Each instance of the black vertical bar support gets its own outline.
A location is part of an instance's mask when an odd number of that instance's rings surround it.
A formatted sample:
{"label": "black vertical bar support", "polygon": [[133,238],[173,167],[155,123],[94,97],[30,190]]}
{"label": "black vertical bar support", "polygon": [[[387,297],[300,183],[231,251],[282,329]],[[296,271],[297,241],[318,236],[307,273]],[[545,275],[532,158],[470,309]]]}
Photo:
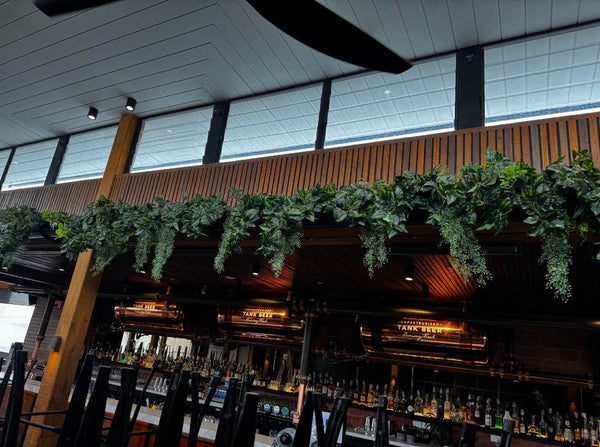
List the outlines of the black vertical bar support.
{"label": "black vertical bar support", "polygon": [[230,106],[230,102],[227,101],[215,104],[212,117],[204,154],[203,159],[203,164],[210,164],[219,162],[229,113]]}
{"label": "black vertical bar support", "polygon": [[304,330],[302,350],[301,354],[299,375],[304,378],[308,375],[309,360],[311,352],[311,342],[314,330],[314,321],[317,317],[309,311],[306,316],[306,321]]}
{"label": "black vertical bar support", "polygon": [[317,443],[320,447],[325,445],[324,440],[325,438],[324,433],[325,433],[322,413],[323,407],[323,395],[320,393],[313,393],[312,397],[313,399],[313,403],[315,419],[316,431]]}
{"label": "black vertical bar support", "polygon": [[28,356],[27,351],[17,350],[14,356],[14,372],[5,426],[3,428],[2,437],[0,440],[1,447],[16,447],[17,445],[19,426],[21,417],[24,393],[24,389],[25,381],[24,377],[25,371],[25,365]]}
{"label": "black vertical bar support", "polygon": [[331,92],[331,87],[332,83],[330,79],[328,79],[323,82],[322,91],[319,114],[317,128],[315,144],[315,149],[323,149],[325,143],[327,123],[329,111]]}
{"label": "black vertical bar support", "polygon": [[151,381],[159,367],[161,363],[160,359],[155,359],[153,362],[151,371],[150,372],[138,397],[137,404],[130,422],[130,427],[129,431],[132,432],[138,416],[141,407],[145,399],[145,395],[148,387]]}
{"label": "black vertical bar support", "polygon": [[232,443],[232,437],[236,421],[236,412],[235,408],[237,401],[236,397],[237,379],[230,378],[229,383],[220,417],[214,442],[214,447],[231,447]]}
{"label": "black vertical bar support", "polygon": [[190,370],[180,370],[170,383],[168,394],[162,411],[156,438],[154,443],[154,447],[163,447],[176,446],[180,445],[181,441],[186,405],[186,400],[189,389]]}
{"label": "black vertical bar support", "polygon": [[102,430],[103,426],[107,398],[109,387],[109,379],[111,370],[111,366],[99,366],[95,383],[84,415],[81,424],[75,445],[77,447],[88,447],[101,445]]}
{"label": "black vertical bar support", "polygon": [[10,153],[8,157],[0,179],[0,189],[1,189],[3,185],[14,156],[15,151],[14,147],[10,149]]}
{"label": "black vertical bar support", "polygon": [[121,368],[121,393],[106,442],[105,447],[126,447],[129,437],[128,433],[129,427],[129,418],[133,403],[137,380],[137,376],[136,371],[132,368]]}
{"label": "black vertical bar support", "polygon": [[457,130],[462,129],[480,127],[484,126],[485,113],[484,102],[484,49],[480,46],[475,46],[457,50],[456,56],[455,124]]}
{"label": "black vertical bar support", "polygon": [[0,384],[0,405],[2,404],[7,388],[14,366],[14,359],[16,351],[23,349],[23,344],[18,342],[12,343],[11,349],[9,353],[9,358],[6,371],[1,383]]}
{"label": "black vertical bar support", "polygon": [[[335,447],[337,443],[337,439],[345,424],[347,411],[350,403],[350,399],[341,397],[340,397],[335,400],[330,416],[325,434],[325,447]],[[386,447],[389,445],[385,443]]]}
{"label": "black vertical bar support", "polygon": [[192,414],[190,425],[190,430],[188,443],[188,447],[196,447],[198,434],[204,417],[207,412],[209,408],[215,393],[219,386],[220,382],[220,376],[213,376],[208,385],[208,388],[205,394],[204,404],[203,404],[202,408],[195,418]]}
{"label": "black vertical bar support", "polygon": [[300,416],[293,442],[292,447],[306,447],[310,445],[311,432],[312,428],[312,422],[314,410],[312,391],[307,391],[306,397],[304,403]]}
{"label": "black vertical bar support", "polygon": [[44,185],[48,185],[55,184],[58,176],[63,159],[69,140],[69,135],[65,136],[61,136],[58,141],[45,181]]}
{"label": "black vertical bar support", "polygon": [[236,428],[233,436],[232,447],[254,447],[256,429],[256,417],[259,398],[259,394],[254,392],[248,392],[244,395],[236,426]]}
{"label": "black vertical bar support", "polygon": [[387,398],[383,396],[378,397],[376,404],[377,410],[377,417],[375,438],[375,442],[374,447],[389,447],[389,438],[386,409],[387,405]]}
{"label": "black vertical bar support", "polygon": [[66,414],[57,444],[57,447],[70,447],[74,446],[84,411],[93,369],[93,365],[95,356],[92,354],[86,354],[84,361],[80,370]]}

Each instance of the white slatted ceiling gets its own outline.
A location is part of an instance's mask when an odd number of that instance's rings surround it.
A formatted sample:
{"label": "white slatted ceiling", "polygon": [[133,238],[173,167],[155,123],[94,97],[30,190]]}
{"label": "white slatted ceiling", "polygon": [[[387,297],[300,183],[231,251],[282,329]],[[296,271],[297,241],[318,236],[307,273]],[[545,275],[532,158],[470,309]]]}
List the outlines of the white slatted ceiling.
{"label": "white slatted ceiling", "polygon": [[[0,4],[0,111],[0,148],[6,147],[116,123],[123,112],[122,106],[127,96],[138,98],[138,113],[141,117],[248,96],[355,72],[361,69],[321,54],[288,37],[257,14],[245,0],[125,0],[77,13],[49,18],[35,8],[31,1],[8,0]],[[425,57],[477,44],[600,18],[600,2],[585,0],[414,0],[318,0],[407,59]],[[91,104],[101,111],[96,122],[89,122],[84,115]]]}

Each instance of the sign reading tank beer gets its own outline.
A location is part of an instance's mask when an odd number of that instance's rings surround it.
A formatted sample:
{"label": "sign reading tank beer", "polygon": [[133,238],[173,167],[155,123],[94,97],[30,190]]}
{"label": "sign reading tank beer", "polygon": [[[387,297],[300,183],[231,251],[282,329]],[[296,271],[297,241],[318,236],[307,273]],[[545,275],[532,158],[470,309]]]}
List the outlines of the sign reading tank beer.
{"label": "sign reading tank beer", "polygon": [[305,320],[299,317],[291,316],[287,309],[249,306],[250,307],[242,307],[226,309],[219,313],[218,318],[219,329],[230,338],[236,338],[259,339],[263,340],[297,342],[301,341],[303,337],[303,331]]}
{"label": "sign reading tank beer", "polygon": [[487,336],[482,332],[459,322],[407,317],[393,320],[388,319],[371,321],[361,324],[360,331],[363,344],[367,352],[371,354],[385,354],[395,356],[417,357],[482,363],[486,363],[485,354],[487,346]]}

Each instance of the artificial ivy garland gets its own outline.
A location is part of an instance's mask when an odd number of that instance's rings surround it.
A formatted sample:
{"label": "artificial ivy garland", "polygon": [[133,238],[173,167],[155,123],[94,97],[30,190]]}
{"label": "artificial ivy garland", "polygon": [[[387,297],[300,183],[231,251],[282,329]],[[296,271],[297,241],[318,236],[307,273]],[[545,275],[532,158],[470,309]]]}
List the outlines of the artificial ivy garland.
{"label": "artificial ivy garland", "polygon": [[217,272],[223,272],[228,255],[241,252],[243,242],[258,230],[260,242],[257,252],[268,259],[276,276],[281,273],[286,257],[300,246],[305,222],[314,222],[322,215],[329,215],[338,224],[358,227],[360,239],[365,250],[364,263],[370,275],[387,262],[389,250],[385,242],[397,234],[407,231],[406,226],[412,211],[427,213],[427,222],[439,230],[443,243],[448,244],[453,265],[466,281],[473,278],[483,287],[492,278],[484,260],[484,253],[475,236],[477,231],[488,230],[501,233],[517,215],[530,226],[529,235],[542,239],[541,263],[547,264],[547,285],[559,299],[567,302],[572,292],[568,277],[571,261],[571,248],[568,242],[571,233],[600,235],[600,171],[594,167],[587,151],[574,152],[570,165],[557,160],[540,173],[522,161],[515,162],[492,150],[487,150],[485,165],[465,165],[458,178],[438,166],[429,173],[421,175],[407,172],[388,183],[377,181],[370,185],[363,182],[338,188],[333,184],[297,191],[291,196],[270,195],[262,193],[244,194],[238,190],[231,192],[235,205],[228,206],[220,196],[184,198],[183,202],[170,202],[158,197],[151,204],[131,205],[121,201],[113,202],[103,197],[76,215],[37,210],[22,206],[0,210],[0,256],[4,265],[9,265],[15,252],[42,223],[49,222],[61,239],[61,248],[70,260],[89,248],[96,251],[95,271],[99,272],[135,244],[135,269],[139,271],[147,264],[153,247],[152,276],[157,282],[161,279],[163,267],[172,253],[178,232],[192,238],[202,237],[208,227],[222,222],[223,232],[214,265]]}

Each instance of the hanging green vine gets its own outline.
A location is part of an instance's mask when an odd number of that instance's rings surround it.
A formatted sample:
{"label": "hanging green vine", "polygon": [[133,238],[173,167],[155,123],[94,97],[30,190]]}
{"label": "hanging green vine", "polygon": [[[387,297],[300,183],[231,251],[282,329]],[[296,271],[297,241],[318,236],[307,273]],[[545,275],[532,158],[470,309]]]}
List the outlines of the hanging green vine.
{"label": "hanging green vine", "polygon": [[437,166],[431,173],[420,176],[410,175],[414,182],[419,185],[419,205],[429,212],[427,222],[439,230],[444,243],[448,245],[453,266],[466,282],[473,277],[480,286],[485,286],[491,278],[491,274],[487,268],[484,257],[484,253],[477,240],[474,233],[474,226],[477,221],[477,215],[468,204],[468,194],[456,177]]}
{"label": "hanging green vine", "polygon": [[41,214],[36,209],[22,205],[15,207],[0,209],[0,257],[2,260],[2,267],[8,268],[12,266],[14,255],[17,249],[26,242],[32,232],[38,230],[43,222]]}
{"label": "hanging green vine", "polygon": [[220,273],[224,272],[225,262],[229,255],[242,252],[242,242],[250,236],[250,230],[257,227],[257,223],[261,217],[263,208],[266,204],[269,197],[265,194],[260,193],[252,195],[242,194],[240,190],[233,189],[231,192],[232,196],[239,202],[236,206],[230,209],[223,225],[224,229],[218,251],[214,261],[215,270]]}
{"label": "hanging green vine", "polygon": [[267,258],[276,277],[281,273],[287,256],[300,246],[305,225],[326,216],[337,224],[357,227],[365,251],[363,261],[370,276],[388,261],[387,240],[406,230],[406,224],[415,212],[426,212],[428,222],[439,231],[444,244],[448,245],[453,265],[466,281],[473,277],[481,287],[492,279],[485,263],[484,253],[476,237],[476,231],[501,232],[517,219],[529,224],[528,235],[542,240],[542,252],[539,261],[546,266],[547,284],[557,298],[567,301],[573,292],[568,278],[572,261],[571,236],[575,233],[585,238],[589,234],[600,237],[600,171],[595,167],[587,151],[574,152],[570,164],[558,159],[540,173],[522,161],[511,161],[497,152],[488,150],[485,164],[464,166],[458,178],[437,167],[427,174],[404,173],[389,184],[381,181],[343,186],[328,185],[297,191],[292,195],[244,194],[240,191],[231,191],[236,205],[228,207],[220,196],[196,197],[180,203],[157,198],[154,203],[132,206],[121,201],[113,202],[103,197],[87,207],[78,216],[45,210],[43,214],[29,207],[12,207],[0,210],[0,256],[4,265],[10,264],[16,249],[44,222],[48,222],[61,239],[61,250],[72,260],[88,248],[96,252],[95,272],[100,272],[135,243],[135,269],[139,270],[147,265],[153,247],[152,276],[157,281],[161,278],[164,265],[172,254],[176,236],[181,234],[191,238],[203,237],[209,227],[221,222],[223,232],[214,264],[217,272],[223,272],[228,255],[241,252],[244,241],[256,235],[260,241],[256,253]]}
{"label": "hanging green vine", "polygon": [[336,222],[352,226],[360,226],[359,236],[365,251],[363,262],[372,278],[375,268],[381,268],[388,260],[389,250],[386,244],[387,240],[399,233],[406,232],[406,223],[413,208],[413,202],[416,191],[409,182],[404,182],[402,177],[397,177],[392,185],[381,181],[376,181],[372,185],[362,182],[352,185],[341,187],[335,198],[335,205],[333,209],[333,216]]}

